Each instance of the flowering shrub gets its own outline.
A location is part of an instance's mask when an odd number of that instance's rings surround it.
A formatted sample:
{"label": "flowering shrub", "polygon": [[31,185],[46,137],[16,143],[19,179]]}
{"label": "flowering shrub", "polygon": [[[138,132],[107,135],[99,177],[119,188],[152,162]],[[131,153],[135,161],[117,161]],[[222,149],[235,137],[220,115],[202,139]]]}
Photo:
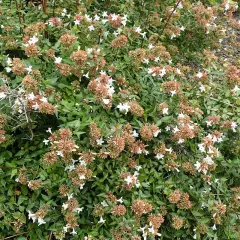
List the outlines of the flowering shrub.
{"label": "flowering shrub", "polygon": [[240,23],[237,3],[231,0],[221,2],[209,1],[169,0],[94,1],[89,0],[73,1],[46,1],[16,1],[2,1],[0,11],[1,74],[0,79],[0,148],[0,239],[111,239],[115,240],[166,239],[240,239],[240,159],[240,126],[240,81],[239,56],[236,51],[239,46],[239,35]]}

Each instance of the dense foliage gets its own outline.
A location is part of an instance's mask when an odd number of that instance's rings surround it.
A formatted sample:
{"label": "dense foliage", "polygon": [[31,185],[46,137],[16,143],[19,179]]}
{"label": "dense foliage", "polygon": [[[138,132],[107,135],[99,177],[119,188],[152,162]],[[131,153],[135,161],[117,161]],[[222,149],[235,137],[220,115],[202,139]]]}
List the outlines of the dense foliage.
{"label": "dense foliage", "polygon": [[0,239],[104,239],[122,240],[159,239],[240,239],[240,126],[240,64],[238,52],[240,23],[237,3],[231,0],[222,2],[179,0],[116,0],[96,1],[46,0],[40,1],[2,0],[0,10],[0,110]]}

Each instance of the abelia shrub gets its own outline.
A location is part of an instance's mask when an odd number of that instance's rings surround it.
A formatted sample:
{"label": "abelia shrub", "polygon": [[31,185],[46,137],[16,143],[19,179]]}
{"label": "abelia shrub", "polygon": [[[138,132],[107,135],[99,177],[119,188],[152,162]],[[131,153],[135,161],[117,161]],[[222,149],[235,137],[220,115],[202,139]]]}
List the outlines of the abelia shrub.
{"label": "abelia shrub", "polygon": [[218,1],[158,0],[105,1],[83,0],[69,1],[39,0],[9,0],[0,2],[0,149],[0,239],[82,239],[86,240],[101,239],[125,240],[156,239],[221,239],[240,239],[240,188],[239,184],[240,168],[240,141],[239,137],[240,109],[239,33],[240,27],[238,3],[231,0]]}

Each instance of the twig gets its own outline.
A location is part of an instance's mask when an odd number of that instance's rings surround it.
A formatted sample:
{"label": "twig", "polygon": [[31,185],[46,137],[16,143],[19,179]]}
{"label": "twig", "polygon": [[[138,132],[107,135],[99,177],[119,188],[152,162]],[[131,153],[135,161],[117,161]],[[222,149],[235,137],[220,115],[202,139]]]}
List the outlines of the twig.
{"label": "twig", "polygon": [[45,15],[46,14],[47,4],[47,0],[42,0],[43,11]]}
{"label": "twig", "polygon": [[17,234],[4,238],[4,240],[7,239],[15,238],[17,236],[28,234],[28,232],[25,232]]}
{"label": "twig", "polygon": [[160,34],[159,35],[160,38],[161,36],[162,35],[170,20],[172,16],[179,4],[180,4],[181,0],[178,0],[177,4],[175,5],[171,13],[167,19],[163,28]]}
{"label": "twig", "polygon": [[20,25],[20,33],[22,34],[23,33],[21,25],[22,25],[22,17],[19,11],[20,11],[19,8],[19,6],[17,0],[15,0],[16,5],[16,9],[18,13],[18,17]]}
{"label": "twig", "polygon": [[107,11],[110,3],[110,0],[107,0],[106,7],[106,9]]}
{"label": "twig", "polygon": [[49,240],[53,239],[52,238],[52,236],[53,232],[51,231],[49,238]]}
{"label": "twig", "polygon": [[55,6],[56,0],[54,0],[53,3],[53,17],[55,17]]}

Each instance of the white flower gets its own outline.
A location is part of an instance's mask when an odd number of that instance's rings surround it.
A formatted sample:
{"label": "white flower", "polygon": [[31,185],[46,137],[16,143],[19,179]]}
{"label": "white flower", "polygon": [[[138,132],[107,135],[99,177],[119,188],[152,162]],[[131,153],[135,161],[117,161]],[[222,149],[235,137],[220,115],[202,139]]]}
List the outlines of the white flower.
{"label": "white flower", "polygon": [[160,61],[160,57],[156,57],[154,60],[155,62],[159,62]]}
{"label": "white flower", "polygon": [[73,193],[66,195],[68,196],[68,200],[72,199],[73,197]]}
{"label": "white flower", "polygon": [[60,151],[55,152],[58,154],[56,155],[63,157],[64,156],[62,152]]}
{"label": "white flower", "polygon": [[108,15],[106,11],[104,13],[103,11],[102,17],[108,17]]}
{"label": "white flower", "polygon": [[149,60],[144,58],[143,61],[143,63],[148,64],[149,64]]}
{"label": "white flower", "polygon": [[119,202],[122,204],[123,203],[122,196],[121,198],[116,201]]}
{"label": "white flower", "polygon": [[211,228],[213,229],[211,230],[215,230],[213,231],[217,230],[215,223]]}
{"label": "white flower", "polygon": [[170,91],[172,97],[173,96],[176,94],[176,90],[172,90],[174,91]]}
{"label": "white flower", "polygon": [[235,86],[232,90],[234,93],[238,91],[240,91],[240,89],[236,84]]}
{"label": "white flower", "polygon": [[8,67],[5,68],[5,69],[7,73],[11,72],[12,70],[12,68]]}
{"label": "white flower", "polygon": [[198,144],[199,149],[201,152],[205,152],[205,146],[204,148],[203,144]]}
{"label": "white flower", "polygon": [[38,226],[43,225],[41,224],[46,224],[46,223],[42,218],[38,218]]}
{"label": "white flower", "polygon": [[154,132],[153,136],[155,137],[159,136],[157,135],[162,131],[160,130],[156,130],[158,131]]}
{"label": "white flower", "polygon": [[134,29],[136,30],[135,31],[140,34],[142,30],[140,29],[142,28],[138,27]]}
{"label": "white flower", "polygon": [[39,107],[38,103],[35,103],[32,107],[35,111],[39,109]]}
{"label": "white flower", "polygon": [[121,22],[123,26],[126,26],[127,20],[122,20]]}
{"label": "white flower", "polygon": [[55,57],[55,63],[58,64],[62,62],[62,58],[60,57]]}
{"label": "white flower", "polygon": [[111,17],[113,21],[117,20],[118,16],[114,13],[115,14],[111,14]]}
{"label": "white flower", "polygon": [[101,223],[105,223],[107,221],[105,220],[101,217],[99,221],[98,220],[99,225]]}
{"label": "white flower", "polygon": [[34,214],[30,211],[28,211],[28,218],[33,220],[33,222],[35,222],[37,218],[35,214]]}
{"label": "white flower", "polygon": [[109,204],[105,201],[101,202],[101,204],[103,207],[107,207],[108,205]]}
{"label": "white flower", "polygon": [[96,140],[97,144],[97,145],[101,146],[104,142],[102,138]]}
{"label": "white flower", "polygon": [[151,233],[155,233],[155,231],[153,227],[153,226],[150,228],[148,228],[148,231]]}
{"label": "white flower", "polygon": [[126,114],[129,110],[130,108],[130,107],[128,103],[120,103],[117,107],[117,109],[118,107],[121,112],[124,111],[125,111]]}
{"label": "white flower", "polygon": [[145,150],[144,149],[144,154],[147,155],[149,154],[149,151]]}
{"label": "white flower", "polygon": [[170,149],[166,148],[166,151],[170,153],[171,154],[173,150],[171,149],[173,148],[168,148]]}
{"label": "white flower", "polygon": [[196,169],[200,172],[202,170],[200,169],[201,165],[200,162],[197,161],[194,165]]}
{"label": "white flower", "polygon": [[139,135],[136,130],[133,130],[132,132],[132,136],[135,137],[139,137]]}
{"label": "white flower", "polygon": [[80,25],[80,21],[79,20],[75,20],[74,23],[76,25]]}
{"label": "white flower", "polygon": [[108,19],[102,19],[102,24],[106,24],[104,23],[108,22]]}
{"label": "white flower", "polygon": [[136,166],[136,170],[139,171],[141,168],[142,170],[142,166]]}
{"label": "white flower", "polygon": [[77,233],[73,227],[73,229],[71,233],[73,236],[77,234]]}
{"label": "white flower", "polygon": [[173,129],[173,133],[179,132],[180,131],[177,126]]}
{"label": "white flower", "polygon": [[12,64],[12,59],[8,57],[7,61],[6,62],[8,66],[11,66]]}
{"label": "white flower", "polygon": [[178,142],[180,144],[184,142],[184,139],[179,139]]}
{"label": "white flower", "polygon": [[91,31],[94,31],[95,29],[96,28],[92,25],[91,25],[87,28]]}
{"label": "white flower", "polygon": [[88,72],[82,76],[86,77],[88,80],[89,76],[89,72]]}
{"label": "white flower", "polygon": [[46,97],[43,97],[39,100],[45,103],[49,102],[48,101]]}
{"label": "white flower", "polygon": [[50,140],[44,139],[43,142],[45,145],[48,145],[49,141]]}
{"label": "white flower", "polygon": [[[112,82],[110,82],[108,88],[108,93],[111,97],[115,91],[113,86],[111,86]],[[112,81],[114,81],[113,79]]]}
{"label": "white flower", "polygon": [[203,158],[203,161],[210,165],[212,165],[214,163],[211,157],[207,156],[208,157]]}
{"label": "white flower", "polygon": [[37,43],[39,39],[35,36],[33,36],[33,38],[32,36],[28,42],[30,45],[36,44]]}
{"label": "white flower", "polygon": [[181,26],[180,30],[183,31],[185,30],[185,27],[183,26]]}
{"label": "white flower", "polygon": [[177,7],[177,8],[182,9],[183,7],[182,3],[180,2]]}
{"label": "white flower", "polygon": [[130,176],[126,176],[128,177],[124,179],[125,183],[126,181],[129,186],[132,182],[133,180]]}
{"label": "white flower", "polygon": [[96,21],[99,21],[100,19],[100,17],[96,14],[94,17],[95,22]]}
{"label": "white flower", "polygon": [[177,68],[176,71],[177,74],[181,75],[181,70]]}
{"label": "white flower", "polygon": [[26,69],[29,75],[32,71],[32,66],[28,66]]}
{"label": "white flower", "polygon": [[66,233],[68,231],[69,227],[69,225],[65,225],[67,226],[63,227],[63,231]]}
{"label": "white flower", "polygon": [[5,99],[6,98],[6,94],[4,92],[0,92],[0,99]]}
{"label": "white flower", "polygon": [[196,76],[200,79],[201,78],[203,77],[203,73],[202,72],[198,72]]}
{"label": "white flower", "polygon": [[139,34],[144,38],[146,38],[146,36],[147,32],[144,32]]}
{"label": "white flower", "polygon": [[103,99],[103,103],[106,105],[110,103],[110,99]]}
{"label": "white flower", "polygon": [[172,129],[168,126],[166,126],[165,130],[168,131],[170,131]]}
{"label": "white flower", "polygon": [[225,7],[225,11],[227,11],[229,8],[229,3],[226,3]]}
{"label": "white flower", "polygon": [[141,228],[141,227],[137,230],[143,232],[144,234],[145,230],[146,226],[144,227]]}
{"label": "white flower", "polygon": [[63,202],[62,208],[65,210],[68,208],[68,204],[64,203]]}
{"label": "white flower", "polygon": [[74,209],[74,211],[78,213],[78,214],[83,211],[83,207],[79,208]]}
{"label": "white flower", "polygon": [[205,90],[205,86],[203,85],[202,84],[199,88],[201,92],[204,92]]}
{"label": "white flower", "polygon": [[159,75],[162,77],[166,74],[166,70],[167,69],[163,68],[162,67],[161,72]]}
{"label": "white flower", "polygon": [[163,108],[162,111],[163,114],[168,114],[168,108]]}
{"label": "white flower", "polygon": [[236,129],[235,128],[237,127],[237,123],[236,122],[232,122],[231,125],[231,130],[232,128],[233,132],[236,132]]}
{"label": "white flower", "polygon": [[160,153],[158,153],[155,157],[159,160],[164,158],[164,155]]}
{"label": "white flower", "polygon": [[154,46],[151,44],[149,44],[148,47],[150,49],[152,49]]}
{"label": "white flower", "polygon": [[35,98],[35,96],[33,92],[29,94],[28,95],[28,100],[34,100]]}
{"label": "white flower", "polygon": [[206,121],[207,126],[212,126],[212,121]]}

